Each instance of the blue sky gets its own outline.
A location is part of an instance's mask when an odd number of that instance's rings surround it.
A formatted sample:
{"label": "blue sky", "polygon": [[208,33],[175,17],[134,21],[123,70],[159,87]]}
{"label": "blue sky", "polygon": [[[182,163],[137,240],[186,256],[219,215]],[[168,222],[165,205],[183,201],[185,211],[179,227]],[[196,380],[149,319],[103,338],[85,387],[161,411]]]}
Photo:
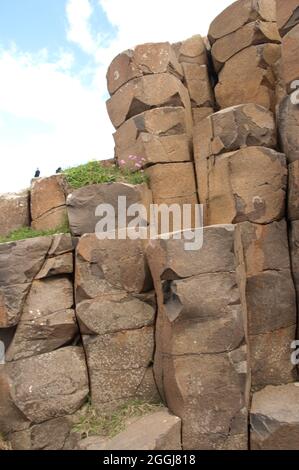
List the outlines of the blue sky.
{"label": "blue sky", "polygon": [[230,4],[232,0],[211,0],[208,5],[198,0],[185,0],[183,4],[174,0],[69,0],[0,0],[0,156],[1,160],[0,193],[19,190],[28,186],[35,169],[39,167],[43,176],[52,174],[58,166],[66,167],[95,159],[111,158],[113,154],[112,126],[107,116],[105,102],[107,96],[105,75],[107,68],[113,57],[123,50],[145,42],[166,41],[175,42],[195,34],[206,34],[211,20],[223,9]]}

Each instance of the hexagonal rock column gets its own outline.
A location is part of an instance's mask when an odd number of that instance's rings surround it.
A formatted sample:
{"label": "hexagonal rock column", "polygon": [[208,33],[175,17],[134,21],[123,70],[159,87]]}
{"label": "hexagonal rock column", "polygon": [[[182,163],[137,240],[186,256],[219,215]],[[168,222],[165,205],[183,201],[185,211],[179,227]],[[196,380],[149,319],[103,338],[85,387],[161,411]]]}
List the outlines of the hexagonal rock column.
{"label": "hexagonal rock column", "polygon": [[299,450],[299,383],[287,384],[289,385],[273,386],[267,387],[253,396],[252,406],[250,415],[251,427],[251,450]]}
{"label": "hexagonal rock column", "polygon": [[193,123],[195,124],[199,122],[205,117],[213,112],[215,101],[214,93],[212,89],[209,71],[207,51],[206,45],[203,39],[200,35],[195,35],[181,42],[173,44],[172,46],[175,51],[179,62],[183,66],[184,79],[184,83],[187,88],[190,95],[193,119]]}
{"label": "hexagonal rock column", "polygon": [[29,190],[17,193],[12,193],[4,194],[0,195],[0,236],[6,237],[12,232],[20,228],[30,226]]}
{"label": "hexagonal rock column", "polygon": [[245,339],[245,312],[241,305],[234,253],[234,226],[206,227],[203,232],[203,247],[198,251],[185,251],[184,240],[152,240],[147,249],[147,255],[154,281],[158,303],[158,315],[156,335],[155,376],[160,390],[170,410],[182,419],[182,440],[184,449],[247,449],[247,416],[249,381],[247,370],[247,351]]}
{"label": "hexagonal rock column", "polygon": [[[192,123],[187,121],[187,115],[184,107],[164,107],[147,111],[132,118],[126,121],[114,134],[115,148],[115,155],[120,166],[124,165],[131,170],[135,171],[141,167],[146,167],[152,164],[161,163],[173,163],[191,160],[192,132]],[[131,159],[130,156],[138,156],[138,162]]]}
{"label": "hexagonal rock column", "polygon": [[250,354],[251,384],[253,391],[258,390],[268,385],[274,385],[291,382],[296,378],[296,370],[291,361],[291,345],[296,337],[297,316],[296,307],[296,298],[293,280],[290,267],[290,258],[288,242],[287,223],[283,220],[266,225],[258,225],[246,222],[237,225],[235,247],[238,263],[238,270],[243,302],[246,306],[247,318],[247,332]]}
{"label": "hexagonal rock column", "polygon": [[[127,227],[129,222],[136,216],[123,217],[123,212],[119,210],[120,196],[124,201],[124,209],[127,210],[131,205],[140,204],[144,206],[148,217],[149,211],[149,206],[152,202],[152,195],[146,184],[133,185],[122,183],[113,183],[109,184],[100,184],[87,186],[73,191],[67,198],[67,210],[70,228],[73,235],[80,236],[87,233],[95,233],[97,224],[105,214],[96,215],[96,211],[97,207],[104,204],[111,205],[114,212],[109,219],[108,225],[112,227],[109,231]],[[145,227],[148,222],[147,216],[144,221]]]}
{"label": "hexagonal rock column", "polygon": [[41,449],[45,445],[44,440],[46,436],[48,427],[52,428],[52,432],[58,433],[65,438],[58,444],[58,448],[62,448],[70,430],[70,425],[65,429],[65,421],[56,419],[75,413],[84,402],[88,393],[88,378],[84,355],[82,347],[67,347],[56,351],[6,364],[0,367],[0,423],[1,431],[14,441],[17,449],[22,447],[21,441],[26,440],[27,444],[30,437],[35,435],[35,441],[33,438],[33,447]]}
{"label": "hexagonal rock column", "polygon": [[150,292],[153,287],[145,259],[142,240],[98,240],[94,234],[82,236],[78,244],[76,254],[76,291],[77,313],[89,369],[92,405],[101,413],[108,413],[132,398],[139,398],[150,401],[158,397],[151,367],[154,351],[154,337],[155,301],[154,294]]}
{"label": "hexagonal rock column", "polygon": [[108,69],[107,78],[108,92],[112,95],[122,86],[131,80],[146,75],[166,73],[170,73],[182,80],[183,76],[183,72],[182,67],[179,63],[175,53],[169,42],[163,43],[150,43],[139,45],[133,50],[128,50],[120,54],[113,60]]}
{"label": "hexagonal rock column", "polygon": [[170,73],[159,73],[161,74],[146,75],[130,81],[121,87],[107,102],[107,110],[111,121],[115,128],[119,128],[124,122],[132,117],[142,113],[144,111],[165,106],[183,106],[189,115],[191,121],[191,111],[190,98],[187,90],[180,80]]}
{"label": "hexagonal rock column", "polygon": [[33,179],[31,187],[31,209],[32,227],[36,230],[49,230],[58,228],[66,224],[67,220],[66,203],[66,197],[70,190],[65,178],[63,175],[55,175],[47,178]]}

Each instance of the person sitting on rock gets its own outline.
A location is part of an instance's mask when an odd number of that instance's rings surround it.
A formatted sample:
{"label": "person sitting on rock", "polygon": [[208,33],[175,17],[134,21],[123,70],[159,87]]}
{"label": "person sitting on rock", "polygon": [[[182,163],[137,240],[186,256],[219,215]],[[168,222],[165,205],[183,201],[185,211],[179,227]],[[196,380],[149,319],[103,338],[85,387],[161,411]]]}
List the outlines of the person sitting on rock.
{"label": "person sitting on rock", "polygon": [[56,170],[56,174],[62,173],[62,168],[60,167]]}
{"label": "person sitting on rock", "polygon": [[35,178],[39,178],[40,176],[40,171],[38,167],[37,169],[34,176]]}

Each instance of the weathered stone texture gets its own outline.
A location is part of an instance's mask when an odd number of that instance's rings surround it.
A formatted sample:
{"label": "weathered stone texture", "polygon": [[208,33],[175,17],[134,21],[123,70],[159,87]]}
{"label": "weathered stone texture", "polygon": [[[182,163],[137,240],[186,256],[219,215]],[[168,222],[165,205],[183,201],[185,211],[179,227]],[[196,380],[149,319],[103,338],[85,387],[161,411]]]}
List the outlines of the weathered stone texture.
{"label": "weathered stone texture", "polygon": [[291,163],[299,159],[299,135],[298,131],[299,123],[299,108],[298,104],[292,103],[292,98],[288,96],[284,98],[279,107],[278,116],[278,130],[280,138],[280,143],[282,150],[286,155],[287,160]]}
{"label": "weathered stone texture", "polygon": [[274,68],[276,63],[280,57],[281,49],[280,45],[268,43],[247,48],[238,53],[226,62],[219,75],[219,82],[215,89],[215,94],[217,102],[221,109],[243,103],[255,103],[274,111],[276,103],[275,90],[275,77]]}
{"label": "weathered stone texture", "polygon": [[252,409],[250,414],[251,428],[251,450],[299,450],[299,383],[286,384],[288,385],[272,386],[266,387],[261,391],[253,395]]}
{"label": "weathered stone texture", "polygon": [[294,91],[294,89],[298,88],[299,72],[299,68],[297,60],[294,58],[297,58],[299,54],[299,24],[298,24],[292,29],[283,37],[282,42],[281,55],[282,53],[282,62],[283,78],[288,92]]}
{"label": "weathered stone texture", "polygon": [[287,172],[285,155],[264,147],[249,147],[236,151],[205,159],[196,160],[196,165],[200,202],[205,205],[205,225],[211,225],[227,223],[236,223],[246,221],[263,224],[282,219],[285,213],[285,206],[287,179]]}
{"label": "weathered stone texture", "polygon": [[277,23],[280,33],[282,37],[299,23],[299,0],[276,0],[277,14]]}
{"label": "weathered stone texture", "polygon": [[258,225],[247,222],[238,224],[236,231],[236,250],[239,266],[238,270],[242,292],[243,301],[246,306],[248,340],[250,345],[250,361],[252,390],[260,389],[267,385],[273,385],[290,382],[296,377],[295,369],[290,359],[290,346],[296,337],[296,324],[297,320],[296,307],[296,298],[293,280],[290,268],[290,260],[286,222],[282,220],[268,225]]}
{"label": "weathered stone texture", "polygon": [[[234,226],[229,226],[204,228],[203,246],[200,251],[184,251],[184,240],[153,240],[148,247],[147,253],[156,289],[158,302],[158,320],[156,332],[155,376],[159,389],[171,411],[182,419],[182,440],[184,449],[239,449],[246,448],[247,425],[246,410],[248,398],[246,390],[247,374],[247,358],[243,315],[236,277],[234,254]],[[214,405],[222,402],[221,410]]]}
{"label": "weathered stone texture", "polygon": [[168,73],[149,75],[135,79],[122,86],[107,102],[107,108],[110,119],[115,128],[119,127],[127,120],[147,110],[164,106],[175,106],[173,107],[183,106],[191,118],[191,108],[189,95],[187,90],[180,80],[174,76]]}
{"label": "weathered stone texture", "polygon": [[112,62],[108,69],[107,77],[108,90],[111,96],[122,86],[131,80],[145,75],[166,73],[170,73],[176,76],[177,78],[182,79],[183,75],[183,71],[174,51],[170,44],[166,42],[164,43],[149,43],[137,46],[134,50],[128,50],[118,55]]}
{"label": "weathered stone texture", "polygon": [[[191,161],[191,141],[192,123],[187,121],[187,115],[184,107],[164,107],[147,111],[130,119],[123,124],[114,134],[115,148],[115,155],[120,166],[123,166],[134,171],[151,164],[187,161]],[[136,157],[135,160],[128,157]]]}
{"label": "weathered stone texture", "polygon": [[32,227],[36,230],[44,230],[55,229],[65,224],[67,219],[65,203],[67,195],[70,190],[65,178],[63,175],[55,175],[50,177],[37,179],[33,180],[31,187],[31,207]]}
{"label": "weathered stone texture", "polygon": [[[152,201],[152,196],[146,184],[137,185],[133,185],[122,183],[114,183],[110,184],[104,184],[92,185],[81,188],[74,191],[67,197],[67,209],[70,227],[72,234],[78,236],[88,233],[94,233],[97,227],[97,223],[107,214],[102,213],[96,214],[96,208],[102,204],[111,205],[114,209],[114,214],[109,215],[108,227],[108,231],[127,227],[129,222],[135,217],[135,215],[124,220],[121,219],[121,215],[118,211],[119,197],[126,198],[124,204],[126,208],[136,203],[143,204],[147,209]],[[144,221],[145,227],[147,223],[146,217]],[[113,227],[109,230],[111,223]]]}
{"label": "weathered stone texture", "polygon": [[205,43],[203,38],[199,35],[195,35],[183,41],[173,44],[173,47],[177,56],[179,63],[191,63],[201,65],[206,65],[208,61],[207,56],[207,52]]}
{"label": "weathered stone texture", "polygon": [[0,236],[6,237],[13,231],[23,227],[30,226],[30,219],[29,196],[29,191],[24,191],[19,193],[14,193],[4,194],[0,195]]}

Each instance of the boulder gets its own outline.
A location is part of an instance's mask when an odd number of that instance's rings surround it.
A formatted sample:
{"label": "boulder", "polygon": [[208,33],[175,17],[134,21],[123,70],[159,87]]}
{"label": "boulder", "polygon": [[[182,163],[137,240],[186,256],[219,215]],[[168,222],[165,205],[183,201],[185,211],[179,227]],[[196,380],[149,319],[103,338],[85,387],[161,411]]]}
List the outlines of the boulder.
{"label": "boulder", "polygon": [[84,300],[97,298],[108,293],[116,293],[121,294],[120,290],[135,294],[150,291],[152,288],[152,282],[148,267],[146,262],[142,240],[120,239],[110,239],[99,240],[95,234],[86,234],[80,240],[77,247],[76,256],[76,275],[75,279],[76,297],[77,304]]}
{"label": "boulder", "polygon": [[[67,347],[56,351],[9,363],[3,366],[4,372],[3,387],[1,381],[1,393],[6,387],[5,398],[6,402],[11,404],[21,415],[31,423],[37,424],[42,423],[51,419],[62,417],[76,412],[84,402],[88,393],[88,379],[84,355],[82,348],[78,347]],[[13,422],[10,422],[10,431],[14,430]]]}
{"label": "boulder", "polygon": [[165,408],[161,410],[135,419],[127,423],[126,429],[111,439],[102,439],[98,437],[93,437],[82,440],[77,447],[80,450],[153,450],[162,451],[181,450],[181,421],[178,417],[171,415]]}
{"label": "boulder", "polygon": [[24,306],[22,315],[12,342],[9,347],[6,356],[6,361],[13,361],[26,358],[32,356],[50,352],[66,344],[70,343],[78,332],[75,315],[72,309],[73,305],[73,289],[72,282],[67,278],[60,277],[33,281],[32,285]]}
{"label": "boulder", "polygon": [[251,436],[250,438],[252,450],[299,450],[299,383],[290,383],[290,384],[277,386],[269,386],[258,392],[253,395],[252,405],[250,414],[251,430]]}
{"label": "boulder", "polygon": [[211,52],[214,65],[217,72],[222,68],[229,59],[239,52],[251,46],[266,43],[275,43],[280,44],[281,40],[276,23],[268,22],[258,20],[247,24],[233,32],[221,38],[214,43]]}
{"label": "boulder", "polygon": [[14,193],[4,194],[0,195],[0,237],[6,237],[12,232],[20,228],[25,227],[30,225],[29,195],[29,191],[24,191],[19,193]]}
{"label": "boulder", "polygon": [[16,325],[19,320],[24,302],[29,291],[32,281],[41,269],[45,261],[48,251],[52,245],[53,237],[39,237],[37,238],[2,244],[0,246],[0,327],[4,328]]}
{"label": "boulder", "polygon": [[[112,229],[107,231],[112,231],[118,228],[123,228],[128,226],[129,222],[135,218],[135,215],[126,217],[123,221],[123,211],[119,212],[120,197],[124,198],[124,208],[127,209],[134,204],[143,204],[147,212],[152,200],[151,193],[145,183],[140,185],[133,185],[122,183],[100,184],[87,186],[74,191],[67,197],[67,208],[70,227],[72,234],[78,236],[88,233],[95,233],[97,224],[105,214],[105,210],[101,216],[94,215],[99,205],[108,205],[112,206],[112,212],[109,216],[108,226],[112,225]],[[144,220],[144,225],[147,225],[147,220]]]}
{"label": "boulder", "polygon": [[270,148],[252,146],[235,152],[225,153],[215,157],[199,160],[196,163],[200,202],[205,205],[205,224],[210,225],[242,222],[246,221],[263,224],[282,219],[285,213],[285,204],[287,171],[284,154],[278,153]]}
{"label": "boulder", "polygon": [[210,115],[194,128],[194,155],[196,164],[200,160],[205,159],[213,155],[218,155],[225,152],[229,152],[237,150],[241,148],[258,145],[270,148],[275,148],[277,144],[276,135],[276,127],[274,117],[271,112],[260,106],[253,104],[245,104],[231,107]]}
{"label": "boulder", "polygon": [[262,0],[258,1],[254,0],[238,0],[229,6],[214,19],[210,26],[208,36],[212,45],[217,40],[238,30],[248,23],[256,20],[260,20],[268,22],[276,22],[276,0]]}
{"label": "boulder", "polygon": [[203,38],[199,35],[195,35],[185,40],[174,44],[173,43],[173,48],[177,56],[179,63],[191,63],[201,65],[206,65],[208,62],[206,46]]}
{"label": "boulder", "polygon": [[107,110],[111,121],[115,128],[120,127],[124,122],[132,117],[142,113],[153,108],[157,108],[165,106],[184,107],[191,121],[191,108],[189,95],[187,90],[180,80],[170,73],[163,73],[161,74],[149,75],[132,80],[120,88],[107,102]]}
{"label": "boulder", "polygon": [[[245,326],[243,322],[243,313],[237,280],[234,253],[234,226],[219,226],[203,228],[203,247],[198,251],[186,252],[183,240],[168,240],[158,239],[150,243],[147,249],[147,254],[156,289],[158,305],[158,315],[156,331],[155,377],[161,394],[170,410],[182,419],[182,441],[184,450],[247,449],[247,423],[246,412],[248,404],[247,381],[247,352],[245,344]],[[221,402],[221,409],[214,404]]]}
{"label": "boulder", "polygon": [[280,45],[269,43],[249,47],[238,53],[228,60],[220,72],[219,77],[219,82],[216,86],[215,91],[216,100],[221,109],[240,104],[241,103],[255,103],[274,111],[276,102],[275,97],[275,75],[273,70],[275,63],[279,60],[281,51]]}
{"label": "boulder", "polygon": [[128,50],[118,55],[112,62],[108,69],[107,76],[108,92],[112,95],[122,86],[131,80],[142,76],[151,74],[170,73],[182,80],[183,73],[181,65],[180,65],[173,49],[169,43],[165,42],[166,43],[149,43],[137,46],[134,50]]}
{"label": "boulder", "polygon": [[288,165],[289,174],[288,195],[288,220],[299,220],[299,159]]}
{"label": "boulder", "polygon": [[299,125],[299,108],[298,104],[292,103],[292,97],[286,96],[282,101],[279,107],[278,116],[278,130],[280,138],[280,143],[282,150],[286,155],[287,160],[291,163],[299,159],[299,135],[298,131]]}
{"label": "boulder", "polygon": [[190,96],[191,102],[191,107],[214,107],[214,97],[210,81],[209,73],[207,65],[199,65],[195,63],[184,63],[183,66],[185,84],[188,90]]}
{"label": "boulder", "polygon": [[66,220],[65,215],[65,211],[66,197],[70,189],[64,176],[62,175],[55,175],[47,178],[41,178],[33,180],[31,187],[31,207],[32,227],[37,230],[43,230],[54,229],[64,224]]}
{"label": "boulder", "polygon": [[253,390],[258,390],[270,384],[274,385],[292,381],[295,376],[295,369],[290,359],[290,345],[295,340],[297,315],[296,310],[296,296],[291,272],[286,221],[282,220],[268,225],[258,225],[247,222],[239,224],[236,229],[236,249],[239,268],[238,271],[243,301],[246,305],[247,319],[247,332],[250,349],[251,381]]}
{"label": "boulder", "polygon": [[187,122],[186,110],[182,107],[164,107],[147,111],[130,119],[123,124],[114,134],[115,148],[115,154],[120,166],[124,166],[132,170],[137,170],[148,165],[158,163],[173,163],[191,160],[191,132],[192,122]]}
{"label": "boulder", "polygon": [[276,0],[277,14],[277,24],[279,29],[280,35],[283,37],[287,33],[295,26],[299,23],[299,0]]}

